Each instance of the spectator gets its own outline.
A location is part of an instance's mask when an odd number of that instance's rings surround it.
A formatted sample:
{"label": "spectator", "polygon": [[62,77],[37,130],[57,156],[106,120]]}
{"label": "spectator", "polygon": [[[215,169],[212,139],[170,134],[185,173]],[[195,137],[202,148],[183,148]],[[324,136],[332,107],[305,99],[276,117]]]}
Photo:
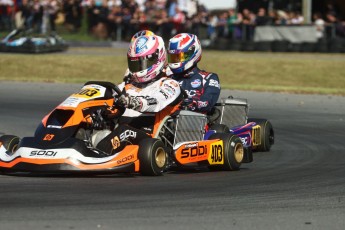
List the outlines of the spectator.
{"label": "spectator", "polygon": [[158,35],[159,33],[165,42],[169,40],[171,36],[171,32],[173,28],[173,25],[170,20],[168,16],[168,15],[167,11],[163,10],[160,10],[160,15],[159,19],[158,17],[156,23],[159,29]]}
{"label": "spectator", "polygon": [[132,19],[132,15],[129,9],[130,8],[123,8],[122,11],[122,39],[128,41],[129,41],[131,36],[132,36],[130,28],[130,23]]}
{"label": "spectator", "polygon": [[29,2],[28,0],[23,0],[21,5],[20,5],[18,9],[21,13],[21,18],[19,23],[17,24],[16,22],[16,27],[19,28],[23,28],[28,29],[32,28],[33,22],[33,12],[32,7]]}
{"label": "spectator", "polygon": [[102,39],[106,39],[108,36],[108,32],[107,28],[108,24],[108,13],[109,13],[107,0],[92,0],[91,5],[88,9],[87,12],[88,15],[90,20],[89,19],[89,24],[88,26],[89,32],[97,38]]}
{"label": "spectator", "polygon": [[42,26],[43,10],[43,6],[40,1],[41,0],[34,0],[32,9],[33,13],[33,27],[35,32],[39,33],[43,32],[41,30]]}
{"label": "spectator", "polygon": [[208,37],[211,41],[215,40],[215,39],[217,36],[216,31],[216,27],[218,22],[218,18],[217,15],[209,15],[207,27],[207,31]]}
{"label": "spectator", "polygon": [[48,0],[48,2],[46,6],[47,13],[48,15],[50,31],[52,32],[56,32],[56,27],[55,20],[57,16],[58,10],[59,12],[59,8],[58,1],[56,0]]}
{"label": "spectator", "polygon": [[319,40],[320,40],[324,38],[325,22],[322,18],[320,13],[318,12],[313,15],[314,23],[315,27],[316,25],[316,35],[318,39]]}
{"label": "spectator", "polygon": [[227,22],[228,14],[225,12],[224,12],[220,14],[218,18],[217,25],[216,30],[217,28],[217,36],[220,37],[227,37],[228,35],[228,31]]}
{"label": "spectator", "polygon": [[302,16],[300,12],[291,12],[290,23],[294,25],[302,25],[304,21],[304,17]]}
{"label": "spectator", "polygon": [[176,15],[176,7],[178,6],[177,1],[178,0],[167,0],[166,4],[166,8],[168,12],[168,16],[171,18],[175,16],[173,15]]}
{"label": "spectator", "polygon": [[228,27],[229,37],[233,39],[238,39],[240,38],[242,33],[241,30],[240,24],[241,24],[243,20],[242,20],[243,18],[241,13],[236,13],[235,9],[230,9],[229,12],[228,23],[227,21]]}
{"label": "spectator", "polygon": [[268,16],[267,17],[265,8],[260,8],[258,11],[258,13],[255,20],[255,24],[259,26],[262,25],[268,25],[270,24],[270,20]]}
{"label": "spectator", "polygon": [[186,18],[184,13],[180,10],[178,6],[177,5],[175,9],[176,13],[172,19],[174,26],[174,28],[172,34],[181,33],[184,29],[184,23],[186,22]]}
{"label": "spectator", "polygon": [[277,13],[277,18],[275,22],[275,24],[280,25],[287,25],[289,22],[288,18],[289,20],[289,18],[286,12],[282,10],[278,10]]}
{"label": "spectator", "polygon": [[65,0],[63,7],[63,11],[65,15],[65,21],[64,23],[68,31],[73,32],[77,32],[79,29],[81,25],[81,23],[82,9],[81,9],[79,0],[67,0],[66,2]]}
{"label": "spectator", "polygon": [[341,22],[336,16],[333,12],[331,12],[326,15],[327,21],[327,23],[333,27],[336,36],[345,37],[345,27],[344,22]]}
{"label": "spectator", "polygon": [[269,10],[268,13],[268,25],[275,25],[276,20],[278,20],[278,16],[276,10]]}
{"label": "spectator", "polygon": [[242,14],[242,23],[246,25],[252,24],[251,16],[251,12],[247,9],[243,9]]}
{"label": "spectator", "polygon": [[8,31],[12,29],[11,15],[13,11],[14,2],[11,0],[0,0],[0,29],[6,30]]}
{"label": "spectator", "polygon": [[113,5],[110,9],[110,11],[108,15],[107,16],[108,24],[107,22],[108,32],[109,37],[113,40],[120,40],[122,35],[122,30],[121,26],[122,20],[122,16],[121,7],[116,5]]}

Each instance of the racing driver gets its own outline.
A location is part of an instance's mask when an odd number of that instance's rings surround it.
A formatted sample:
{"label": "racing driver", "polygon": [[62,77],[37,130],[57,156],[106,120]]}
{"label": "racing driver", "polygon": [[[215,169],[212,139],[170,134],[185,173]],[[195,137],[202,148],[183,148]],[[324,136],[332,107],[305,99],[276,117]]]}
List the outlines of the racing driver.
{"label": "racing driver", "polygon": [[202,50],[200,42],[196,35],[185,33],[180,33],[169,40],[168,51],[168,67],[167,72],[170,77],[175,80],[178,81],[181,87],[185,91],[189,99],[184,101],[188,109],[194,111],[208,114],[212,114],[215,105],[220,95],[220,86],[219,79],[217,74],[201,70],[197,67],[197,63],[201,60]]}
{"label": "racing driver", "polygon": [[[120,98],[116,103],[120,104],[127,109],[119,120],[120,125],[100,142],[97,147],[107,152],[111,149],[111,153],[119,151],[125,147],[126,143],[137,144],[142,139],[148,137],[148,134],[152,133],[154,128],[155,118],[154,114],[161,111],[168,106],[178,109],[178,104],[182,101],[183,97],[179,84],[173,79],[166,77],[164,70],[166,63],[166,51],[163,39],[156,35],[145,35],[135,38],[131,43],[127,55],[129,74],[127,79],[118,86],[125,93],[125,97]],[[114,144],[115,140],[118,143]]]}

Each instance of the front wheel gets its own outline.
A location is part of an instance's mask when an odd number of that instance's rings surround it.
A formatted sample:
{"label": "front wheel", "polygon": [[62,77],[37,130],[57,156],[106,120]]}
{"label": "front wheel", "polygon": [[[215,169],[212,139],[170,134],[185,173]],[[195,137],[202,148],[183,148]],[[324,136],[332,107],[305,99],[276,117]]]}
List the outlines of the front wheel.
{"label": "front wheel", "polygon": [[260,143],[262,143],[253,150],[261,152],[266,152],[270,151],[271,148],[274,143],[274,132],[272,124],[266,119],[260,119],[252,118],[247,120],[249,121],[247,122],[254,122],[258,125],[260,126]]}
{"label": "front wheel", "polygon": [[140,173],[145,176],[157,176],[162,175],[162,173],[166,166],[168,160],[167,158],[167,154],[165,150],[165,147],[162,141],[158,139],[152,138],[148,138],[143,140],[139,143],[139,149],[138,156],[140,164]]}
{"label": "front wheel", "polygon": [[223,141],[224,160],[224,164],[222,165],[209,166],[209,167],[212,171],[214,169],[218,170],[233,171],[239,170],[239,169],[244,158],[244,151],[242,142],[240,138],[236,135],[228,133],[215,133],[210,136],[210,139],[219,139]]}
{"label": "front wheel", "polygon": [[19,137],[12,135],[4,135],[0,137],[0,146],[3,145],[6,150],[12,153],[14,153],[17,149],[20,139]]}

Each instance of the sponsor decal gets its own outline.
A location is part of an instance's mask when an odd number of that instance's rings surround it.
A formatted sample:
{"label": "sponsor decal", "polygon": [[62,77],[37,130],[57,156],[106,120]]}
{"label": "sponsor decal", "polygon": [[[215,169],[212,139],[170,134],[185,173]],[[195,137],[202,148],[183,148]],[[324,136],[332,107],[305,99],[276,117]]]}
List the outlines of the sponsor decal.
{"label": "sponsor decal", "polygon": [[124,157],[116,162],[118,163],[116,164],[122,164],[133,159],[134,159],[134,155],[133,154],[125,157]]}
{"label": "sponsor decal", "polygon": [[193,97],[197,95],[197,91],[195,90],[185,90],[185,91],[189,98]]}
{"label": "sponsor decal", "polygon": [[218,141],[212,144],[211,145],[211,154],[209,154],[208,161],[210,165],[219,164],[224,164],[224,154],[223,143],[222,141]]}
{"label": "sponsor decal", "polygon": [[184,146],[186,147],[181,151],[181,158],[193,158],[205,155],[207,154],[207,145],[199,145],[196,143],[192,144],[188,144]]}
{"label": "sponsor decal", "polygon": [[208,102],[206,101],[198,101],[198,108],[203,108],[208,106]]}
{"label": "sponsor decal", "polygon": [[169,98],[169,95],[167,93],[162,90],[158,91],[167,99]]}
{"label": "sponsor decal", "polygon": [[50,125],[48,125],[47,128],[52,128],[61,129],[62,127],[63,126]]}
{"label": "sponsor decal", "polygon": [[115,136],[112,140],[111,138],[111,143],[113,147],[113,150],[116,150],[120,145],[120,141],[118,137],[119,136]]}
{"label": "sponsor decal", "polygon": [[120,140],[121,142],[124,141],[124,140],[130,138],[128,137],[136,138],[137,132],[131,130],[128,130],[124,131],[124,132],[120,134]]}
{"label": "sponsor decal", "polygon": [[210,78],[209,85],[210,86],[214,86],[212,87],[220,88],[219,82],[217,80],[211,79]]}
{"label": "sponsor decal", "polygon": [[150,133],[153,131],[152,128],[148,127],[142,127],[143,130]]}
{"label": "sponsor decal", "polygon": [[53,139],[55,135],[53,134],[46,134],[44,138],[42,139],[46,141],[51,141]]}
{"label": "sponsor decal", "polygon": [[241,140],[243,145],[246,146],[248,146],[249,143],[248,142],[249,138],[247,137],[240,137]]}
{"label": "sponsor decal", "polygon": [[169,55],[170,54],[174,54],[180,52],[177,50],[168,50]]}
{"label": "sponsor decal", "polygon": [[[179,87],[178,83],[174,81],[170,81],[170,84],[176,88]],[[179,83],[182,84],[182,83],[183,82]]]}
{"label": "sponsor decal", "polygon": [[197,146],[199,144],[197,143],[188,143],[190,144],[186,144],[185,147],[186,148],[192,148]]}
{"label": "sponsor decal", "polygon": [[174,92],[169,88],[165,88],[164,90],[169,96],[174,95]]}
{"label": "sponsor decal", "polygon": [[[164,84],[164,86],[166,89],[170,89],[170,92],[171,90],[174,94],[176,92],[175,88],[168,84]],[[176,85],[176,87],[177,87],[177,86]]]}
{"label": "sponsor decal", "polygon": [[37,151],[31,151],[30,156],[34,156],[49,157],[56,156],[57,152],[56,151],[44,150],[39,150]]}
{"label": "sponsor decal", "polygon": [[137,42],[135,47],[136,51],[136,53],[142,53],[144,50],[145,49],[147,48],[147,44],[148,38],[146,37],[140,37]]}
{"label": "sponsor decal", "polygon": [[200,86],[201,84],[201,80],[199,79],[195,79],[192,83],[191,81],[191,86],[194,88],[196,88]]}

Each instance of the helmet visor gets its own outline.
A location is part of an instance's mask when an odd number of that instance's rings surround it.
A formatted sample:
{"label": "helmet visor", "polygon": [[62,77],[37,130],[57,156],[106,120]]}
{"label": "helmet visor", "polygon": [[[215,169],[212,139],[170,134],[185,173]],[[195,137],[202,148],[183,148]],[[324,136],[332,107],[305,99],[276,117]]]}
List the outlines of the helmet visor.
{"label": "helmet visor", "polygon": [[149,68],[158,62],[158,56],[156,55],[148,55],[150,56],[140,57],[128,57],[128,67],[131,72],[139,72]]}
{"label": "helmet visor", "polygon": [[176,63],[183,62],[187,61],[191,59],[194,53],[194,50],[188,50],[187,52],[173,53],[169,53],[168,56],[168,62],[171,63]]}

